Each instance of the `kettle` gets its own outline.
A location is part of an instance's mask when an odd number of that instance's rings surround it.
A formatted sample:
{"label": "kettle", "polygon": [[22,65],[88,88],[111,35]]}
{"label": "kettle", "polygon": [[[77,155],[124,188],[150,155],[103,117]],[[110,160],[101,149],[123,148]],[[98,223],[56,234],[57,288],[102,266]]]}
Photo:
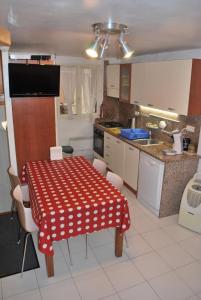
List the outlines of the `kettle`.
{"label": "kettle", "polygon": [[179,133],[173,133],[173,140],[174,138],[173,149],[177,154],[181,154],[183,151],[183,142],[182,135],[179,131]]}

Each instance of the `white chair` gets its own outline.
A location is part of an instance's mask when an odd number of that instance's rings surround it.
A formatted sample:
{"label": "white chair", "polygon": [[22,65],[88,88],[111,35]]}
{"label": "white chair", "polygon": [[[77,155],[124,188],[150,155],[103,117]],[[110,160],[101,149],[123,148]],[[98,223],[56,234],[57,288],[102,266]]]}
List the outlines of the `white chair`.
{"label": "white chair", "polygon": [[[13,197],[15,201],[18,214],[19,221],[22,228],[26,231],[24,248],[23,253],[23,258],[21,272],[21,276],[22,276],[24,268],[24,266],[26,255],[27,241],[32,232],[34,232],[38,230],[38,228],[33,220],[32,216],[31,209],[30,207],[25,207],[23,203],[23,199],[22,190],[20,186],[21,185],[17,185],[13,191]],[[69,244],[67,238],[67,243],[70,260],[71,265],[72,265],[72,261]]]}
{"label": "white chair", "polygon": [[[106,163],[102,160],[94,158],[93,163],[93,167],[98,171],[104,176],[106,172],[107,167]],[[86,243],[86,258],[88,258],[88,236],[86,233],[85,237]]]}
{"label": "white chair", "polygon": [[[102,160],[94,158],[93,163],[93,167],[98,171],[104,176],[106,172],[107,167],[106,163]],[[85,237],[86,241],[86,258],[88,258],[88,236],[86,233]]]}
{"label": "white chair", "polygon": [[[109,171],[108,170],[106,177],[106,179],[120,191],[122,190],[123,184],[123,179],[118,175]],[[127,249],[128,247],[128,241],[126,235],[127,234],[124,234],[126,245]]]}
{"label": "white chair", "polygon": [[23,253],[23,258],[21,270],[21,277],[23,274],[24,266],[26,255],[27,244],[28,238],[31,234],[31,233],[36,231],[39,229],[38,228],[34,222],[32,217],[31,208],[29,207],[24,207],[23,201],[22,192],[20,185],[17,185],[13,191],[13,197],[15,200],[15,202],[18,214],[20,224],[22,228],[26,231],[24,248]]}
{"label": "white chair", "polygon": [[118,175],[109,171],[108,170],[106,177],[106,179],[120,191],[122,190],[123,184],[123,179]]}
{"label": "white chair", "polygon": [[[12,193],[16,186],[21,184],[19,178],[15,172],[13,167],[11,166],[10,166],[7,171],[9,176],[11,187],[11,195],[12,199],[11,210],[11,217],[13,220],[13,215],[15,207],[15,200],[13,199],[13,195]],[[21,186],[23,198],[23,201],[28,203],[29,201],[30,203],[29,193],[29,189],[27,184],[25,184]]]}
{"label": "white chair", "polygon": [[56,146],[58,147],[50,147],[50,160],[59,160],[63,159],[62,147],[60,146]]}
{"label": "white chair", "polygon": [[13,197],[12,193],[15,187],[19,184],[20,184],[19,178],[17,176],[15,172],[13,167],[11,166],[10,166],[7,171],[9,176],[11,186],[11,190],[10,192],[12,200],[11,209],[11,219],[13,219],[13,216],[15,208],[15,201]]}
{"label": "white chair", "polygon": [[97,159],[95,158],[93,161],[93,167],[103,175],[105,175],[107,166],[105,162],[103,160]]}

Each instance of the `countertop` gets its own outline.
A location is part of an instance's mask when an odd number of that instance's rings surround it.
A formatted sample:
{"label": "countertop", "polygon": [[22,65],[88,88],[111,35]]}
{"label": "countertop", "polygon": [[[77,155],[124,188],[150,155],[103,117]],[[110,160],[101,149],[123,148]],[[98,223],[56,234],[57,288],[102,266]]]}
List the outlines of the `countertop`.
{"label": "countertop", "polygon": [[183,154],[178,154],[173,156],[169,155],[164,155],[162,151],[163,150],[172,148],[172,145],[166,143],[159,145],[144,146],[139,144],[134,140],[130,140],[123,137],[118,134],[113,134],[115,133],[111,132],[109,128],[106,128],[97,123],[95,123],[95,125],[96,127],[101,129],[108,133],[133,146],[157,159],[166,163],[170,163],[187,160],[197,160],[200,158],[199,157],[196,153],[194,154],[183,152]]}

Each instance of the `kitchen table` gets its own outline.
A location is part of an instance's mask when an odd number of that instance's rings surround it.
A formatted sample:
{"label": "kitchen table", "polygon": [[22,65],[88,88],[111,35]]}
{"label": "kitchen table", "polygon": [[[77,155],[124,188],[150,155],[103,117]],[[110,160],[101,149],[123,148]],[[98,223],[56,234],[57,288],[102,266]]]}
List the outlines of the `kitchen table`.
{"label": "kitchen table", "polygon": [[53,255],[54,255],[53,242],[77,236],[81,234],[87,234],[111,227],[116,228],[115,241],[115,254],[117,257],[122,256],[123,244],[123,233],[130,227],[130,219],[128,205],[126,198],[93,167],[91,163],[81,156],[75,156],[61,160],[49,161],[51,160],[31,161],[26,163],[23,168],[21,179],[22,183],[27,183],[29,187],[31,209],[33,218],[39,229],[38,238],[38,242],[39,250],[45,254],[47,271],[48,277],[54,276],[54,272]]}

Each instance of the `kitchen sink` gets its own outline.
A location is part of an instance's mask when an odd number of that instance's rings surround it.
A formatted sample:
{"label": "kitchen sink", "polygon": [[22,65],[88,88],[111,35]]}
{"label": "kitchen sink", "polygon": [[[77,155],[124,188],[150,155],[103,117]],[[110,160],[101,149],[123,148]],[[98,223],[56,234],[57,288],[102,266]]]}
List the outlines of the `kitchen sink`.
{"label": "kitchen sink", "polygon": [[137,139],[139,140],[134,140],[134,142],[140,145],[145,146],[160,145],[164,143],[163,141],[156,139]]}

